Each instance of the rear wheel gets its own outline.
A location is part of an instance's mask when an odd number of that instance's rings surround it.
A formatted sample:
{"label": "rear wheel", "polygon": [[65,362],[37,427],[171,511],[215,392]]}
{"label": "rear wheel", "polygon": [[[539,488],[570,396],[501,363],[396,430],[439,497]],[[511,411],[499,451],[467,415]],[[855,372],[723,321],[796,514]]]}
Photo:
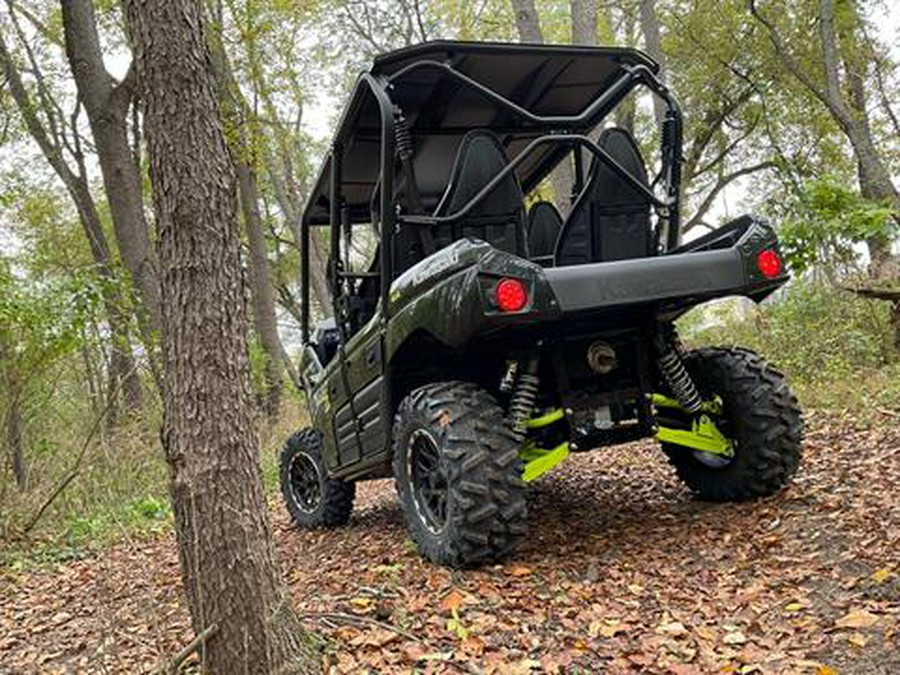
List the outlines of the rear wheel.
{"label": "rear wheel", "polygon": [[787,484],[799,465],[803,424],[800,408],[783,375],[754,352],[740,348],[706,348],[687,353],[684,363],[705,400],[721,399],[722,413],[716,421],[718,429],[733,442],[734,455],[728,458],[692,450],[678,445],[665,443],[662,447],[681,480],[699,497],[713,501],[740,501],[771,495]]}
{"label": "rear wheel", "polygon": [[322,455],[319,434],[314,429],[308,428],[295,433],[285,444],[280,457],[280,478],[281,488],[287,509],[295,523],[304,528],[334,527],[346,524],[351,514],[355,492],[355,483],[329,479]]}
{"label": "rear wheel", "polygon": [[394,421],[393,438],[393,465],[397,488],[411,535],[423,556],[434,562],[456,568],[473,566],[502,559],[512,553],[526,526],[525,486],[521,478],[521,463],[518,456],[518,444],[505,421],[502,409],[488,393],[473,384],[461,382],[448,382],[425,386],[414,391],[401,402]]}

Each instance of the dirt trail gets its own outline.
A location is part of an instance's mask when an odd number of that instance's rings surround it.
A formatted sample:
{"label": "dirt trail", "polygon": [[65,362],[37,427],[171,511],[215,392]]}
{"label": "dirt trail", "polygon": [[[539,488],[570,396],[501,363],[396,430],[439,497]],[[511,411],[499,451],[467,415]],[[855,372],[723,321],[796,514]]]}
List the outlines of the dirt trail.
{"label": "dirt trail", "polygon": [[[332,532],[299,532],[291,528],[279,505],[273,505],[275,535],[294,599],[310,625],[332,639],[329,658],[337,672],[586,672],[717,673],[900,673],[900,427],[892,417],[872,430],[814,415],[806,438],[804,462],[793,486],[782,495],[751,505],[713,505],[694,501],[677,482],[661,454],[649,443],[579,455],[536,487],[531,503],[531,533],[514,562],[472,572],[452,572],[422,563],[408,541],[391,482],[364,484],[350,527]],[[179,599],[177,558],[171,536],[114,548],[98,558],[73,562],[51,573],[0,577],[0,673],[63,672],[147,672],[190,639],[189,621]]]}

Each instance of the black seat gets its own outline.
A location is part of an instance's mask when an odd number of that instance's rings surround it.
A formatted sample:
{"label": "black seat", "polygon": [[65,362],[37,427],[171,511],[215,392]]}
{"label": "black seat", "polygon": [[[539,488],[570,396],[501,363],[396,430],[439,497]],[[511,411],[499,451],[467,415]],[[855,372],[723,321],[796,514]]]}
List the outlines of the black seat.
{"label": "black seat", "polygon": [[[528,249],[524,212],[524,196],[515,174],[511,172],[478,204],[459,222],[452,225],[437,225],[432,232],[436,251],[464,237],[480,239],[501,250],[527,257]],[[451,174],[450,182],[435,211],[436,216],[450,215],[460,209],[479,192],[507,166],[509,161],[499,138],[492,131],[477,129],[467,133],[462,139]]]}
{"label": "black seat", "polygon": [[545,201],[538,201],[531,206],[528,213],[527,223],[529,252],[532,260],[545,265],[552,265],[556,243],[563,224],[563,220],[557,208],[553,203]]}
{"label": "black seat", "polygon": [[[652,255],[653,243],[650,219],[651,202],[649,198],[595,157],[587,184],[580,194],[562,228],[555,252],[555,264],[561,266],[636,258]],[[641,181],[645,185],[649,185],[646,168],[637,145],[629,132],[620,128],[609,128],[602,133],[598,143],[619,165]]]}

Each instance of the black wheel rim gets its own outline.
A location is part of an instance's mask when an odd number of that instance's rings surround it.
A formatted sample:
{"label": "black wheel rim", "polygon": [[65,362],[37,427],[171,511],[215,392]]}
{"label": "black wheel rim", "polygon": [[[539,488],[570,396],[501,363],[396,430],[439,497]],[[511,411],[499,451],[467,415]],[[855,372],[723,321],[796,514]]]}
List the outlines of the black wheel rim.
{"label": "black wheel rim", "polygon": [[407,465],[415,507],[419,517],[429,531],[436,534],[444,528],[447,522],[448,486],[447,479],[437,443],[429,432],[421,429],[413,432],[410,436],[407,457]]}
{"label": "black wheel rim", "polygon": [[289,470],[289,479],[293,498],[298,508],[305,512],[314,512],[320,504],[322,492],[319,472],[313,459],[307,453],[298,453],[292,458]]}

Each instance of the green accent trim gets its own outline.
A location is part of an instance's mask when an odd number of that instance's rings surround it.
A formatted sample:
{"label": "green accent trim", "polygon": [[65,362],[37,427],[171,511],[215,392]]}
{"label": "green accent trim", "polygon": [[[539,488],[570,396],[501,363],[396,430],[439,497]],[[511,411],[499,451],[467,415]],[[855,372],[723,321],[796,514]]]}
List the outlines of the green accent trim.
{"label": "green accent trim", "polygon": [[558,408],[538,417],[529,419],[524,421],[523,426],[526,429],[535,429],[547,426],[565,417],[565,412],[563,408]]}
{"label": "green accent trim", "polygon": [[708,416],[702,415],[693,421],[691,431],[664,427],[660,427],[654,436],[661,442],[670,443],[701,451],[726,457],[734,457],[734,451],[733,442],[722,434]]}
{"label": "green accent trim", "polygon": [[[675,399],[662,394],[654,393],[651,396],[651,403],[655,406],[661,408],[670,408],[684,410],[681,404]],[[716,399],[702,402],[701,407],[701,412],[717,415],[722,415],[722,405],[721,400],[716,397]]]}
{"label": "green accent trim", "polygon": [[567,441],[550,450],[535,447],[523,448],[520,454],[525,461],[522,479],[527,482],[532,481],[546,473],[559,464],[570,455],[569,442]]}

